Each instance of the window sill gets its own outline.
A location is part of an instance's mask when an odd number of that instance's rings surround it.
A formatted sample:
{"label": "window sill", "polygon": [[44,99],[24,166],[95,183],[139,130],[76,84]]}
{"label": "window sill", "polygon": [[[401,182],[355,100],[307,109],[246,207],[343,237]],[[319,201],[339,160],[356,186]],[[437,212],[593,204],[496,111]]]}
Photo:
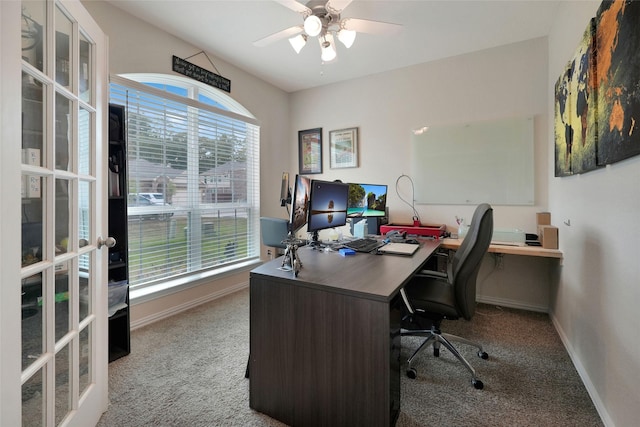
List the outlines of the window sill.
{"label": "window sill", "polygon": [[134,305],[143,303],[172,294],[194,287],[208,283],[214,280],[220,279],[244,272],[249,271],[262,264],[261,259],[255,259],[225,267],[219,268],[214,271],[203,272],[164,281],[136,289],[130,289],[130,305]]}

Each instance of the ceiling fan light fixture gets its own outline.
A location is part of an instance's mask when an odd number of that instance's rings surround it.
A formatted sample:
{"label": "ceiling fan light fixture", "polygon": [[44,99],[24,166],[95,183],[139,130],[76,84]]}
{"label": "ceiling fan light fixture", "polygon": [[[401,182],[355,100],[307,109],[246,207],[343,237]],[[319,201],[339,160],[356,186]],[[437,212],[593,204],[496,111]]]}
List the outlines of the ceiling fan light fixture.
{"label": "ceiling fan light fixture", "polygon": [[332,34],[328,34],[324,37],[318,39],[321,47],[321,59],[325,62],[329,62],[335,59],[337,55],[335,44]]}
{"label": "ceiling fan light fixture", "polygon": [[299,53],[305,45],[307,41],[307,35],[303,34],[300,34],[296,36],[288,39],[291,45],[296,52],[297,53]]}
{"label": "ceiling fan light fixture", "polygon": [[338,38],[343,45],[347,48],[350,48],[353,44],[355,40],[356,36],[356,31],[352,30],[348,30],[343,28],[339,30],[338,34]]}
{"label": "ceiling fan light fixture", "polygon": [[309,15],[304,21],[304,29],[307,35],[314,37],[319,35],[322,30],[322,23],[319,17],[314,15]]}

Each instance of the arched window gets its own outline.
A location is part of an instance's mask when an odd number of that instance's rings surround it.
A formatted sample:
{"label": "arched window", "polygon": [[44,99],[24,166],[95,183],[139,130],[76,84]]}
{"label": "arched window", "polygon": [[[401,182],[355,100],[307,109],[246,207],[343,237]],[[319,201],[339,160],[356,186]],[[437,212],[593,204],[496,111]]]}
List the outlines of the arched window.
{"label": "arched window", "polygon": [[196,81],[179,76],[151,74],[128,74],[111,77],[110,102],[126,107],[129,270],[129,280],[132,290],[159,284],[185,283],[185,278],[199,278],[234,268],[259,259],[259,125],[249,111],[225,93]]}

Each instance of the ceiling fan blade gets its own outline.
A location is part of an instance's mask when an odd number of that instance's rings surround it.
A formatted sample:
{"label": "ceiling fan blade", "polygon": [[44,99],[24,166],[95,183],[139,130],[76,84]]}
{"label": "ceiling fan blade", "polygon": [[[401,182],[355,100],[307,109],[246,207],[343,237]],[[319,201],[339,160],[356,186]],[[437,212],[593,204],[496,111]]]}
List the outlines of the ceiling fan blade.
{"label": "ceiling fan blade", "polygon": [[327,10],[332,10],[339,14],[342,11],[353,1],[351,0],[331,0],[327,1],[326,6],[325,6]]}
{"label": "ceiling fan blade", "polygon": [[273,0],[276,2],[294,11],[302,14],[306,16],[311,15],[312,10],[305,5],[295,0]]}
{"label": "ceiling fan blade", "polygon": [[400,24],[389,23],[362,19],[350,18],[344,18],[341,22],[341,26],[349,30],[354,30],[359,33],[380,34],[394,34],[402,29],[402,25]]}
{"label": "ceiling fan blade", "polygon": [[303,27],[300,25],[285,29],[260,39],[253,42],[253,45],[257,47],[263,47],[268,45],[274,42],[281,40],[285,38],[289,38],[299,34],[303,32]]}

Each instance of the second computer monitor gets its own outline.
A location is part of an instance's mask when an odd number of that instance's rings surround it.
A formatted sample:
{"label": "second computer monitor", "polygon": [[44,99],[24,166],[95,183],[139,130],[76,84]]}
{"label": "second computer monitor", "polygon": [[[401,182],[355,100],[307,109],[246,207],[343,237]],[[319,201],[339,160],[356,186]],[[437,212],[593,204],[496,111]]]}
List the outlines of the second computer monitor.
{"label": "second computer monitor", "polygon": [[386,207],[387,185],[366,184],[354,183],[349,183],[348,217],[355,217],[386,216]]}
{"label": "second computer monitor", "polygon": [[293,192],[291,200],[291,208],[290,219],[291,229],[290,231],[294,233],[301,228],[307,223],[308,211],[308,204],[310,192],[310,179],[300,175],[296,175]]}
{"label": "second computer monitor", "polygon": [[308,232],[314,232],[324,229],[342,226],[346,224],[349,185],[341,182],[333,182],[317,180],[312,180],[311,187],[308,222]]}

